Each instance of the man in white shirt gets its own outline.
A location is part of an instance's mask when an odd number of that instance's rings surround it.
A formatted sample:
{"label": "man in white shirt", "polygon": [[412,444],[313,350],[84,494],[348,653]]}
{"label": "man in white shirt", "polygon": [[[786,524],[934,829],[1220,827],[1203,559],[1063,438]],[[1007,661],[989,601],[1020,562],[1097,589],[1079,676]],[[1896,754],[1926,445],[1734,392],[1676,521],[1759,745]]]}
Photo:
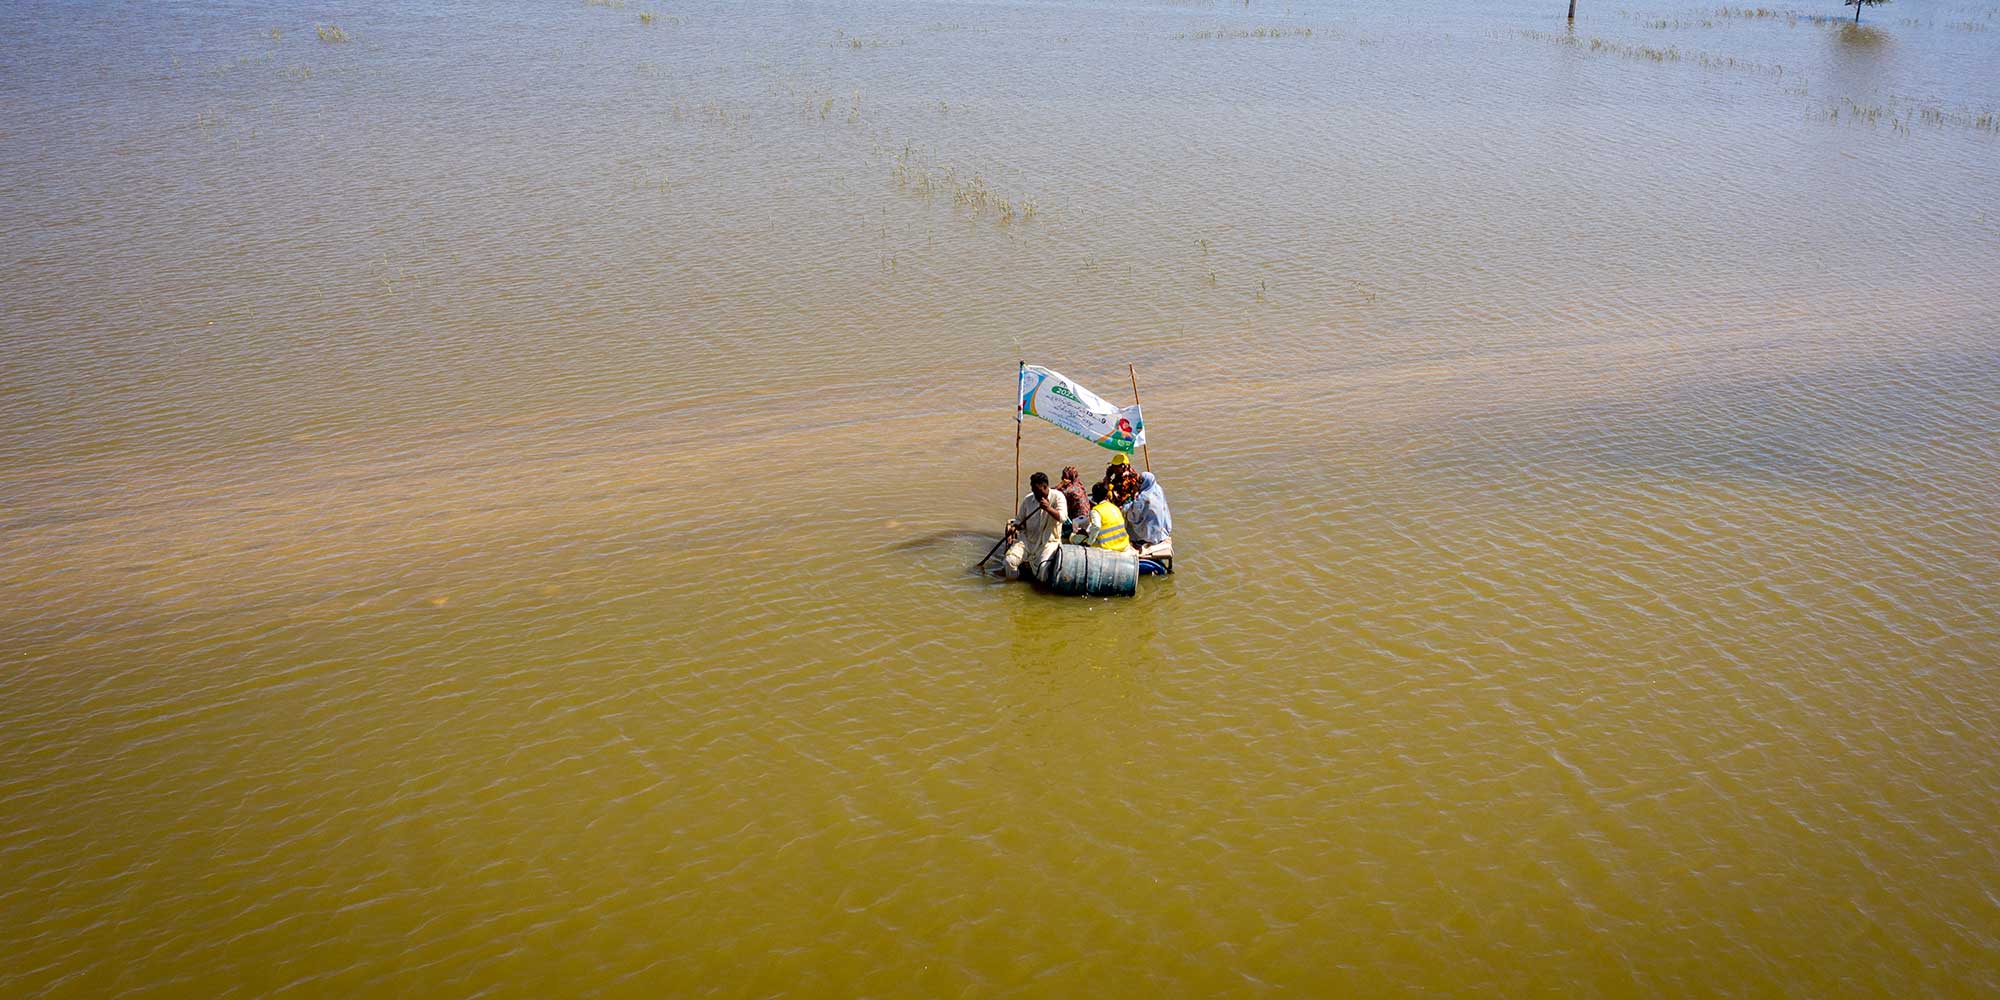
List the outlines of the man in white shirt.
{"label": "man in white shirt", "polygon": [[1036,472],[1030,478],[1031,492],[1022,499],[1014,529],[1014,537],[1004,555],[1003,572],[1008,579],[1018,579],[1024,566],[1032,578],[1045,580],[1049,565],[1059,550],[1061,542],[1061,528],[1067,517],[1066,501],[1062,493],[1050,489],[1046,473]]}

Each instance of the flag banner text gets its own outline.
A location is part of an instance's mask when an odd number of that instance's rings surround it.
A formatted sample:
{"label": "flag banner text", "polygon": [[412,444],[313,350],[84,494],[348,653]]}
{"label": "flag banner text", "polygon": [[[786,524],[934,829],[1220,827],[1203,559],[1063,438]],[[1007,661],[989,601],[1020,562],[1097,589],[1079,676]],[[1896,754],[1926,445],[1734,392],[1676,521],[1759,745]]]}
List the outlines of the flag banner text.
{"label": "flag banner text", "polygon": [[1023,365],[1020,372],[1018,421],[1023,414],[1038,417],[1109,450],[1129,454],[1145,443],[1144,427],[1139,405],[1120,407],[1110,403],[1055,371],[1043,367]]}

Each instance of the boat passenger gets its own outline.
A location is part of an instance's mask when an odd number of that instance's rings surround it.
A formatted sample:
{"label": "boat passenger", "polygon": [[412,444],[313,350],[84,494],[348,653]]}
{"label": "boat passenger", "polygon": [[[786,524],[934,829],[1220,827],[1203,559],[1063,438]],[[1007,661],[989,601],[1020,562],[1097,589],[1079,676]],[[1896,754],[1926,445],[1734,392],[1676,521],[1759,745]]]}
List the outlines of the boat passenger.
{"label": "boat passenger", "polygon": [[1063,468],[1058,488],[1064,495],[1066,509],[1070,516],[1064,527],[1064,536],[1085,534],[1087,520],[1091,507],[1088,497],[1088,489],[1080,480],[1080,472],[1076,466],[1070,465]]}
{"label": "boat passenger", "polygon": [[1110,488],[1115,484],[1121,467],[1129,464],[1129,457],[1123,453],[1115,453],[1111,461],[1106,467],[1104,477],[1100,482]]}
{"label": "boat passenger", "polygon": [[1003,572],[1008,579],[1017,579],[1025,566],[1030,577],[1047,580],[1047,570],[1060,549],[1061,527],[1066,519],[1065,499],[1062,493],[1051,489],[1046,473],[1036,472],[1030,478],[1031,492],[1023,497],[1016,521],[1008,526],[1012,539],[1004,555]]}
{"label": "boat passenger", "polygon": [[1114,551],[1126,551],[1130,548],[1126,523],[1119,509],[1109,501],[1107,488],[1101,483],[1093,486],[1091,497],[1093,504],[1088,515],[1088,545]]}
{"label": "boat passenger", "polygon": [[1123,505],[1137,490],[1137,482],[1135,472],[1129,461],[1129,456],[1123,453],[1117,453],[1107,467],[1103,483],[1107,488],[1113,503]]}
{"label": "boat passenger", "polygon": [[1139,475],[1139,488],[1137,494],[1123,505],[1122,511],[1125,517],[1130,538],[1141,558],[1163,548],[1170,553],[1172,522],[1167,502],[1155,476],[1150,471]]}

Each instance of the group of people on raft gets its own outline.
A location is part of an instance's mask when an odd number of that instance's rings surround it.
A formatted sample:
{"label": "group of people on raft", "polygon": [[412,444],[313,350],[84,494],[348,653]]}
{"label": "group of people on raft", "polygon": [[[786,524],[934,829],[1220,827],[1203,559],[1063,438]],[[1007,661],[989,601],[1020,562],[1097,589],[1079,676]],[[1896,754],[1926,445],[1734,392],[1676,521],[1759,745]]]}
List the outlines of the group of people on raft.
{"label": "group of people on raft", "polygon": [[1086,489],[1076,466],[1064,467],[1060,482],[1052,488],[1046,474],[1038,471],[1030,477],[1031,492],[1022,498],[1017,518],[1009,522],[1002,574],[1016,580],[1024,570],[1035,579],[1047,580],[1050,567],[1063,543],[1083,544],[1115,551],[1133,551],[1139,558],[1160,561],[1172,567],[1171,519],[1167,501],[1153,473],[1136,471],[1126,454],[1119,453],[1108,466],[1103,480]]}

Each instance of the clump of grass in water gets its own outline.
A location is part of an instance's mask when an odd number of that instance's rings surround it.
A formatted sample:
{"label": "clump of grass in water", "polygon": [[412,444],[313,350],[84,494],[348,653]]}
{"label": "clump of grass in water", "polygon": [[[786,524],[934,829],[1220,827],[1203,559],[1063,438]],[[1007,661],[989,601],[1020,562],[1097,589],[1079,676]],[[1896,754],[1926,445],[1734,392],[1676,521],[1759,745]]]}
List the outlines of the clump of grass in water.
{"label": "clump of grass in water", "polygon": [[[1901,120],[1905,122],[1913,120],[1934,127],[1962,127],[1984,132],[2000,133],[2000,113],[1993,112],[1953,111],[1934,105],[1924,105],[1917,108],[1914,117],[1907,115]],[[1850,99],[1844,99],[1844,104],[1850,108],[1849,119],[1871,120],[1865,112],[1876,110],[1857,105]],[[1829,117],[1837,120],[1839,116],[1839,106],[1830,110]]]}
{"label": "clump of grass in water", "polygon": [[1269,39],[1311,37],[1314,31],[1309,27],[1295,26],[1291,27],[1260,27],[1253,29],[1241,29],[1219,28],[1179,33],[1174,36],[1175,40],[1203,41],[1237,39]]}
{"label": "clump of grass in water", "polygon": [[1742,8],[1723,7],[1717,9],[1715,16],[1720,18],[1784,20],[1787,27],[1795,28],[1801,23],[1829,26],[1846,23],[1846,19],[1824,15],[1800,13],[1795,11],[1779,10],[1764,7]]}
{"label": "clump of grass in water", "polygon": [[995,191],[981,175],[975,173],[969,179],[963,178],[955,167],[929,161],[922,153],[907,144],[891,157],[891,176],[899,189],[909,192],[925,202],[931,202],[940,195],[949,194],[954,208],[967,210],[975,217],[983,215],[990,206],[1001,226],[1034,222],[1041,210],[1032,198],[1008,198]]}
{"label": "clump of grass in water", "polygon": [[976,212],[986,206],[991,196],[990,190],[982,177],[975,174],[969,182],[955,186],[954,195],[955,204],[962,207],[972,207]]}
{"label": "clump of grass in water", "polygon": [[641,11],[639,15],[640,22],[644,25],[650,25],[654,23],[655,17],[654,13]]}
{"label": "clump of grass in water", "polygon": [[1589,41],[1589,48],[1593,51],[1609,51],[1635,58],[1649,59],[1656,62],[1677,61],[1681,58],[1677,47],[1662,49],[1650,46],[1633,46],[1610,42],[1593,37]]}
{"label": "clump of grass in water", "polygon": [[[1877,127],[1885,121],[1893,132],[1905,135],[1910,134],[1911,116],[1898,117],[1894,109],[1879,105],[1861,105],[1848,98],[1842,98],[1847,111],[1846,119],[1851,122],[1865,124],[1872,128]],[[1837,105],[1831,109],[1829,119],[1835,121],[1841,120],[1841,106]],[[1928,109],[1920,109],[1919,115],[1927,121],[1932,120]]]}
{"label": "clump of grass in water", "polygon": [[1676,47],[1670,46],[1663,49],[1651,46],[1625,44],[1594,37],[1582,38],[1571,35],[1559,35],[1529,30],[1517,32],[1523,37],[1565,46],[1595,53],[1609,54],[1661,63],[1691,60],[1705,67],[1747,72],[1772,73],[1782,77],[1786,71],[1782,65],[1773,66],[1742,60],[1729,56],[1718,56],[1696,51],[1685,55]]}
{"label": "clump of grass in water", "polygon": [[1646,27],[1667,30],[1679,30],[1697,28],[1713,28],[1716,24],[1712,19],[1684,20],[1677,18],[1654,18],[1639,22]]}
{"label": "clump of grass in water", "polygon": [[847,34],[844,29],[836,29],[833,47],[845,47],[855,50],[867,48],[881,48],[888,44],[881,39]]}
{"label": "clump of grass in water", "polygon": [[331,44],[345,43],[351,41],[351,36],[338,25],[320,25],[315,27],[316,35],[321,42]]}

